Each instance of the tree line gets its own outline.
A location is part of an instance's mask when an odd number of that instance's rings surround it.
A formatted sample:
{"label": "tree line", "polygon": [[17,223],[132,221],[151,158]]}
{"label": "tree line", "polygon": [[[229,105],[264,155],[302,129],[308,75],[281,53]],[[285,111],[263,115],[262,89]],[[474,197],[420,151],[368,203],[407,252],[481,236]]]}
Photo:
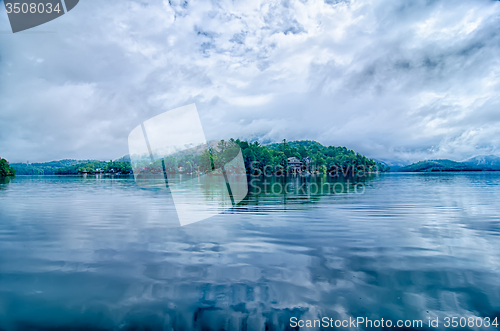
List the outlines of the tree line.
{"label": "tree line", "polygon": [[[234,158],[241,149],[246,173],[250,175],[281,175],[293,172],[318,173],[328,174],[332,176],[362,175],[371,172],[386,172],[391,169],[386,165],[375,161],[344,147],[324,146],[316,141],[296,141],[288,142],[284,140],[280,143],[262,145],[258,142],[252,143],[238,139],[231,139],[227,141],[212,142],[209,147],[201,152],[192,154],[186,151],[161,159],[157,159],[153,164],[146,158],[134,164],[134,167],[146,173],[161,173],[165,171],[169,173],[206,173],[220,168]],[[294,161],[293,167],[290,161]]]}
{"label": "tree line", "polygon": [[82,160],[66,159],[54,161],[39,163],[13,163],[12,166],[16,171],[16,175],[54,175],[57,169],[83,163],[91,162],[91,160]]}
{"label": "tree line", "polygon": [[90,162],[82,163],[60,168],[56,169],[55,172],[56,175],[68,175],[88,173],[88,174],[103,173],[126,174],[131,173],[132,169],[131,165],[129,161],[111,161],[107,162],[103,161],[94,161]]}
{"label": "tree line", "polygon": [[[328,174],[332,176],[351,175],[361,175],[370,172],[385,172],[391,169],[387,166],[344,147],[325,146],[315,141],[285,141],[262,146],[259,142],[250,142],[238,139],[231,139],[227,141],[212,142],[209,148],[196,148],[192,150],[183,151],[171,156],[159,159],[152,163],[148,157],[134,163],[134,167],[150,173],[184,173],[188,174],[197,173],[207,173],[228,164],[241,150],[246,173],[250,175],[268,174],[281,175],[292,172]],[[76,160],[65,160],[36,164],[14,164],[18,174],[23,175],[47,175],[51,174],[62,175],[105,173],[128,174],[132,172],[131,159],[127,156],[120,159],[108,162],[93,160],[80,161]],[[5,173],[14,174],[15,170],[2,158],[1,165],[3,170],[0,175]]]}
{"label": "tree line", "polygon": [[316,141],[295,141],[289,142],[284,140],[280,143],[276,143],[268,145],[262,145],[257,142],[250,143],[238,139],[234,141],[241,147],[246,168],[248,174],[286,173],[290,172],[289,158],[295,157],[301,162],[300,171],[328,174],[332,176],[363,174],[371,172],[386,172],[390,170],[388,166],[368,158],[345,147],[324,146]]}

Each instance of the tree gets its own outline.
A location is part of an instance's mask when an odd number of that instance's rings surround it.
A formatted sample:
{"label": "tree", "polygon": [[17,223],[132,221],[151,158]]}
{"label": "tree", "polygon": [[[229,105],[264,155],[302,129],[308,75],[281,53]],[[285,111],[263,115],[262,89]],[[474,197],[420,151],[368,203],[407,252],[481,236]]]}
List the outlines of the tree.
{"label": "tree", "polygon": [[297,149],[299,155],[300,155],[299,159],[302,159],[308,156],[308,153],[307,148],[301,145]]}
{"label": "tree", "polygon": [[281,173],[286,172],[288,164],[288,161],[286,155],[282,152],[278,152],[274,158],[273,157],[273,162],[277,173]]}
{"label": "tree", "polygon": [[212,161],[213,163],[212,157],[208,150],[206,150],[201,154],[200,159],[200,165],[199,165],[201,173],[207,173],[211,171],[212,171]]}
{"label": "tree", "polygon": [[193,170],[193,166],[191,162],[192,161],[187,161],[185,164],[185,172],[189,174],[190,172],[191,174]]}
{"label": "tree", "polygon": [[252,163],[257,160],[255,154],[251,148],[248,148],[243,150],[243,156],[247,173],[251,174],[254,173],[255,165]]}
{"label": "tree", "polygon": [[165,171],[168,173],[176,173],[178,167],[177,160],[173,157],[169,156],[164,159]]}
{"label": "tree", "polygon": [[13,176],[15,175],[15,171],[13,167],[9,165],[8,161],[2,158],[0,158],[0,177]]}

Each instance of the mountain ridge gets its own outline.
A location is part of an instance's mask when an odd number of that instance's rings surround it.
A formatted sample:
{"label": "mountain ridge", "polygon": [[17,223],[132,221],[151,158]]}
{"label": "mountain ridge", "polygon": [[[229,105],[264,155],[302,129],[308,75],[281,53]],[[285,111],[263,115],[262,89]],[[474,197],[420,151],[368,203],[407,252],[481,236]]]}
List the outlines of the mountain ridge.
{"label": "mountain ridge", "polygon": [[395,171],[399,172],[452,172],[475,171],[500,171],[500,157],[493,155],[480,155],[465,160],[461,162],[447,159],[439,159],[419,161],[400,168]]}
{"label": "mountain ridge", "polygon": [[486,169],[492,171],[496,171],[500,170],[500,157],[499,157],[495,155],[477,155],[479,156],[475,156],[461,162],[472,166],[480,167],[486,170]]}

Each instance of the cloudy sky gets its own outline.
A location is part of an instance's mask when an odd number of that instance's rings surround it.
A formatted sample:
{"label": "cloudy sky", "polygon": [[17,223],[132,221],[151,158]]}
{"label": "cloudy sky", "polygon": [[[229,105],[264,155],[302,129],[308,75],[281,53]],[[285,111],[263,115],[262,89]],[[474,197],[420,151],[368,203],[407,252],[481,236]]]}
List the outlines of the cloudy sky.
{"label": "cloudy sky", "polygon": [[66,158],[110,160],[128,154],[127,137],[131,130],[146,119],[179,106],[196,103],[208,139],[240,138],[268,143],[282,140],[313,139],[327,145],[342,145],[374,158],[402,162],[433,158],[450,158],[459,160],[480,154],[500,154],[500,2],[489,0],[306,0],[274,1],[82,0],[71,12],[51,22],[13,35],[2,3],[0,13],[0,155],[12,162],[43,161]]}

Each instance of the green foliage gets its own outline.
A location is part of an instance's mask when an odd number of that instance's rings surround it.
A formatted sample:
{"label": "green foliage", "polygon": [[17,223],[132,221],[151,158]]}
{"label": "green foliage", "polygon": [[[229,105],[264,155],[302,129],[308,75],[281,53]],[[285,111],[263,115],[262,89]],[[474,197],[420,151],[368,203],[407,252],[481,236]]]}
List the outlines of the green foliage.
{"label": "green foliage", "polygon": [[263,146],[257,143],[249,143],[238,139],[233,141],[237,143],[241,148],[245,162],[247,173],[252,174],[268,173],[270,169],[274,173],[279,173],[290,170],[288,166],[288,158],[295,157],[301,161],[303,165],[301,171],[310,172],[328,173],[335,176],[358,174],[377,171],[386,172],[390,170],[388,166],[368,158],[345,147],[326,147],[315,141],[295,141],[289,142],[284,140],[280,143],[275,143]]}
{"label": "green foliage", "polygon": [[[328,173],[334,176],[347,175],[359,175],[379,171],[389,171],[389,167],[366,157],[344,147],[326,147],[315,141],[295,141],[289,142],[284,140],[280,143],[268,145],[262,145],[258,142],[250,142],[231,139],[227,141],[210,142],[210,148],[206,149],[196,147],[190,150],[186,150],[164,159],[166,173],[208,173],[224,166],[227,170],[237,171],[237,167],[233,166],[231,162],[241,150],[244,162],[246,173],[252,175],[269,174],[282,174],[292,172],[305,172]],[[150,164],[149,160],[145,159],[134,165],[145,173],[162,173],[161,161]],[[292,157],[297,158],[301,165],[299,170],[294,162],[295,168],[291,170],[288,159]]]}
{"label": "green foliage", "polygon": [[167,157],[164,159],[165,171],[168,173],[174,173],[176,172],[178,168],[178,164],[177,160],[173,157]]}
{"label": "green foliage", "polygon": [[211,155],[207,149],[200,157],[199,171],[203,173],[208,173],[208,172],[213,170],[212,166],[213,160]]}
{"label": "green foliage", "polygon": [[13,167],[9,165],[8,161],[2,158],[0,158],[0,177],[14,176],[16,173],[15,169]]}
{"label": "green foliage", "polygon": [[274,166],[275,172],[279,174],[284,173],[286,170],[288,166],[288,160],[285,153],[280,151],[275,151],[271,165]]}
{"label": "green foliage", "polygon": [[[284,142],[291,148],[296,148],[300,151],[302,149],[306,150],[317,149],[323,149],[326,147],[319,143],[319,142],[308,140],[294,141],[288,142],[284,139],[282,143],[274,143],[266,145],[269,149],[279,149],[283,147],[282,144]],[[301,157],[306,157],[307,155],[303,156]]]}

